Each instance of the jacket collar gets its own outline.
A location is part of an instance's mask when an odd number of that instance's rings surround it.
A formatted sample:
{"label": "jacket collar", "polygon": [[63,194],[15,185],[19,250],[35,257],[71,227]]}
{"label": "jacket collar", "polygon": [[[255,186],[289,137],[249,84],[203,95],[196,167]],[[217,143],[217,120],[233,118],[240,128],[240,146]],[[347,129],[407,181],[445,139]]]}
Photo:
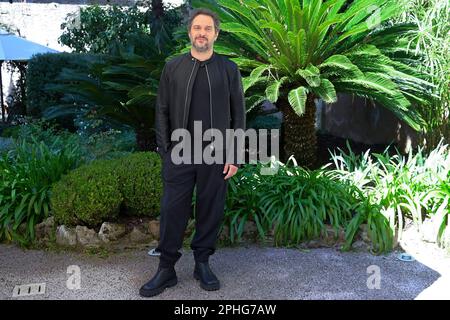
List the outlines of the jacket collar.
{"label": "jacket collar", "polygon": [[201,61],[192,56],[191,51],[188,51],[187,56],[190,59],[188,60],[196,61],[203,64],[209,64],[215,60],[217,56],[217,55],[214,50],[212,55],[209,59],[202,61]]}

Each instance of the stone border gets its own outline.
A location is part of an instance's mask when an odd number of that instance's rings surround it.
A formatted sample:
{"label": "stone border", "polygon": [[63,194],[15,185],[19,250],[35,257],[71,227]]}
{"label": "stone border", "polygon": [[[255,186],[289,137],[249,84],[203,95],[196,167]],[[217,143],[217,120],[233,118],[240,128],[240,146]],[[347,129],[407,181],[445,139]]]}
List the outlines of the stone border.
{"label": "stone border", "polygon": [[[35,244],[45,247],[49,247],[51,243],[56,243],[57,246],[69,249],[109,249],[114,250],[144,246],[156,247],[158,244],[160,227],[158,219],[142,218],[138,218],[134,217],[124,218],[119,222],[103,222],[99,230],[91,229],[85,226],[78,225],[74,227],[70,227],[65,225],[56,225],[53,217],[49,217],[41,223],[35,226],[36,239]],[[242,240],[232,244],[229,239],[229,227],[225,225],[218,239],[218,246],[239,245],[248,243],[275,246],[274,235],[273,229],[263,241],[259,240],[256,225],[254,221],[247,221],[244,230]],[[324,234],[317,239],[306,241],[296,246],[301,249],[330,248],[342,249],[345,243],[345,230],[341,228],[337,232],[331,225],[326,225]],[[352,245],[352,250],[359,251],[369,251],[371,247],[371,242],[367,232],[367,225],[362,225],[359,230]],[[191,219],[188,224],[185,234],[186,239],[191,236],[194,230],[195,222]]]}

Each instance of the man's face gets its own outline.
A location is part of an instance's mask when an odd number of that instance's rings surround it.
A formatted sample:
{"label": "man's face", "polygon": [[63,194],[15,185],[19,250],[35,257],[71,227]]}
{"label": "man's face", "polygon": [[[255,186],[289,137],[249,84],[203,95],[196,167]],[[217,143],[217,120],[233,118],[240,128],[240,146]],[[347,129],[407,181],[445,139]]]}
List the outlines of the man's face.
{"label": "man's face", "polygon": [[189,32],[189,36],[191,43],[195,50],[199,52],[205,52],[212,48],[214,43],[217,38],[218,34],[215,29],[214,24],[213,18],[207,15],[200,14],[195,17],[192,23],[191,28]]}

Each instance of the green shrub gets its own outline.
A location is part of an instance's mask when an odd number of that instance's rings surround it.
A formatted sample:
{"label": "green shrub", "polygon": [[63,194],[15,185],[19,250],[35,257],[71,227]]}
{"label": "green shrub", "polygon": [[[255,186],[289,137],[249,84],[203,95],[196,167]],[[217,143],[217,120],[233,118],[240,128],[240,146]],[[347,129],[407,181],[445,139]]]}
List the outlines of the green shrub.
{"label": "green shrub", "polygon": [[74,49],[75,52],[86,52],[90,51],[96,53],[108,53],[111,43],[117,40],[122,42],[126,40],[126,36],[131,32],[141,34],[145,34],[148,28],[146,26],[148,18],[145,12],[141,12],[137,7],[129,7],[124,8],[114,5],[105,9],[97,5],[93,5],[81,9],[78,16],[80,26],[73,29],[74,17],[70,13],[66,18],[66,22],[62,23],[63,32],[59,39],[61,43]]}
{"label": "green shrub", "polygon": [[106,220],[110,221],[116,219],[123,208],[128,215],[141,216],[149,216],[156,217],[159,213],[162,193],[161,166],[160,156],[153,152],[140,152],[116,159],[110,160],[96,160],[71,172],[52,187],[51,208],[58,223],[70,225],[84,224],[93,228]]}
{"label": "green shrub", "polygon": [[121,204],[123,199],[119,187],[119,178],[115,171],[111,161],[103,160],[99,160],[91,163],[92,164],[82,166],[69,173],[53,186],[51,193],[51,208],[57,223],[72,226],[79,224],[85,225],[89,227],[95,227],[106,220],[111,221],[117,218],[119,214]]}
{"label": "green shrub", "polygon": [[120,188],[124,201],[124,207],[129,215],[142,216],[148,216],[155,217],[159,215],[162,194],[161,163],[160,156],[154,152],[139,152],[115,160],[115,171],[119,177]]}
{"label": "green shrub", "polygon": [[6,138],[17,138],[19,134],[19,127],[17,126],[10,126],[3,129],[0,136]]}
{"label": "green shrub", "polygon": [[[72,14],[69,14],[61,26],[62,34],[59,39],[62,44],[71,48],[76,52],[84,52],[114,54],[115,44],[118,43],[130,46],[129,39],[134,38],[141,39],[149,34],[155,36],[155,40],[154,46],[161,51],[170,44],[166,38],[172,38],[174,30],[182,24],[182,11],[172,5],[162,5],[162,12],[148,3],[126,7],[114,5],[105,7],[97,5],[93,5],[81,8],[76,17]],[[133,46],[144,47],[149,43],[143,42],[135,42]],[[74,23],[78,23],[77,28],[72,27]],[[146,8],[145,12],[141,8]],[[141,48],[137,48],[139,52]]]}

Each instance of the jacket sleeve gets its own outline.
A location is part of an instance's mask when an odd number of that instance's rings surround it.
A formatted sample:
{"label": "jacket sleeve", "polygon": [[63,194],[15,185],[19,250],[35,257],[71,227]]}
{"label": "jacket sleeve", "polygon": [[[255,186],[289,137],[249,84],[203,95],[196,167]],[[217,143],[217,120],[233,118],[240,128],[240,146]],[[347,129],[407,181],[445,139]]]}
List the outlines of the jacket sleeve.
{"label": "jacket sleeve", "polygon": [[170,138],[170,129],[169,106],[169,84],[167,70],[167,63],[163,69],[160,79],[157,96],[156,102],[155,115],[155,121],[156,137],[157,149],[158,153],[162,156],[168,149],[171,143]]}
{"label": "jacket sleeve", "polygon": [[[232,75],[230,86],[230,101],[231,123],[231,128],[235,130],[238,129],[246,130],[246,118],[245,101],[243,88],[241,75],[239,69],[236,64],[234,64],[233,77]],[[236,143],[235,142],[234,149],[234,159],[230,162],[234,165],[241,168],[241,164],[237,163],[239,158],[240,159],[244,160],[244,150],[238,150]]]}

